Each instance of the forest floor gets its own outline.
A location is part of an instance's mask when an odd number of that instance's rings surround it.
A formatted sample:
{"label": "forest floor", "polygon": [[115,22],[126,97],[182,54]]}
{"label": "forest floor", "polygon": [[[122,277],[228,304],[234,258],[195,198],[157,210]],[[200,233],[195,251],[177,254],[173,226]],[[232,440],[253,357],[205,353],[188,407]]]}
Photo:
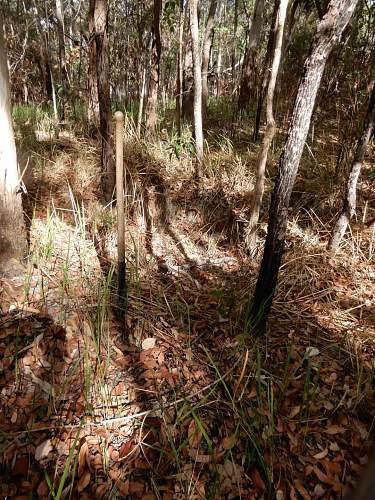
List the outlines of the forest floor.
{"label": "forest floor", "polygon": [[[1,280],[0,359],[0,448],[2,452],[0,497],[5,498],[141,498],[145,499],[266,498],[339,498],[349,493],[364,467],[374,441],[375,407],[375,289],[375,226],[361,223],[375,216],[375,194],[370,189],[373,173],[368,163],[359,187],[360,207],[357,221],[336,256],[325,251],[340,190],[333,191],[328,172],[335,160],[333,139],[316,133],[304,155],[301,174],[293,194],[286,251],[266,338],[252,338],[243,320],[256,278],[266,229],[266,213],[262,215],[258,256],[248,257],[241,240],[251,198],[257,146],[246,140],[247,130],[243,123],[228,131],[213,123],[208,139],[205,173],[197,184],[189,141],[178,144],[164,129],[154,143],[138,141],[126,131],[125,162],[127,173],[127,214],[126,237],[128,289],[128,311],[125,321],[117,319],[112,281],[116,252],[115,209],[98,203],[99,183],[97,144],[69,131],[54,137],[40,130],[28,135],[32,166],[26,203],[30,226],[30,259],[24,276]],[[281,138],[271,154],[265,206],[269,199],[274,169],[280,152]],[[29,118],[20,123],[18,132],[23,139],[31,126]]]}

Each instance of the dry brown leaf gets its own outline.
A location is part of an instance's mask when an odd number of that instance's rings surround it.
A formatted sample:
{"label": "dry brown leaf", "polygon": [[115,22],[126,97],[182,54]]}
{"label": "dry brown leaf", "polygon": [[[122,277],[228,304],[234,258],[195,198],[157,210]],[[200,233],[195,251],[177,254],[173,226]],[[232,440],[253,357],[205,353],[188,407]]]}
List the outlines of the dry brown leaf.
{"label": "dry brown leaf", "polygon": [[287,416],[290,418],[294,418],[300,411],[301,407],[299,406],[295,406],[295,407],[291,409],[290,414]]}
{"label": "dry brown leaf", "polygon": [[329,449],[334,452],[336,452],[340,451],[340,448],[336,442],[334,442],[329,445]]}
{"label": "dry brown leaf", "polygon": [[78,460],[78,476],[81,477],[85,468],[86,462],[87,462],[88,448],[88,444],[86,440],[82,445],[79,451]]}
{"label": "dry brown leaf", "polygon": [[225,450],[229,450],[233,448],[235,445],[237,441],[237,439],[236,434],[232,434],[231,436],[228,436],[223,439],[222,445]]}
{"label": "dry brown leaf", "polygon": [[105,483],[100,485],[96,488],[95,494],[95,498],[99,500],[101,500],[105,495],[108,489],[108,484]]}
{"label": "dry brown leaf", "polygon": [[347,429],[341,426],[335,425],[331,425],[323,432],[327,433],[325,434],[334,435],[346,432],[347,430]]}
{"label": "dry brown leaf", "polygon": [[319,460],[320,460],[326,457],[328,453],[328,449],[326,447],[324,450],[312,456],[316,459]]}
{"label": "dry brown leaf", "polygon": [[123,395],[125,392],[125,383],[122,381],[118,383],[114,389],[113,393],[117,396]]}
{"label": "dry brown leaf", "polygon": [[328,484],[332,484],[333,482],[332,478],[329,477],[318,468],[320,467],[315,466],[314,465],[313,470],[318,479],[322,482]]}
{"label": "dry brown leaf", "polygon": [[259,469],[253,469],[251,472],[251,477],[253,481],[254,484],[259,492],[264,492],[266,488],[266,487],[258,470]]}
{"label": "dry brown leaf", "polygon": [[86,470],[81,477],[78,482],[77,487],[79,492],[81,492],[89,485],[91,477],[90,471],[88,470]]}
{"label": "dry brown leaf", "polygon": [[129,484],[130,486],[129,480],[123,481],[120,479],[118,479],[115,484],[121,495],[125,497],[129,494]]}
{"label": "dry brown leaf", "polygon": [[320,498],[324,496],[326,492],[326,491],[322,486],[321,484],[316,484],[315,488],[314,489],[314,494],[316,498]]}
{"label": "dry brown leaf", "polygon": [[119,458],[121,459],[126,457],[132,450],[134,446],[133,441],[131,440],[129,440],[121,446],[119,453]]}
{"label": "dry brown leaf", "polygon": [[302,483],[299,479],[296,479],[294,482],[295,487],[300,494],[304,499],[309,500],[311,499],[311,497],[305,488]]}
{"label": "dry brown leaf", "polygon": [[200,430],[197,427],[196,423],[194,419],[192,419],[189,425],[188,430],[188,441],[191,448],[198,448],[199,443],[200,443],[202,438],[202,434]]}
{"label": "dry brown leaf", "polygon": [[35,451],[35,458],[38,462],[39,461],[43,459],[48,456],[48,455],[53,449],[53,447],[50,438],[42,443],[38,446],[37,447]]}
{"label": "dry brown leaf", "polygon": [[153,349],[155,347],[156,343],[156,339],[152,337],[148,338],[147,338],[142,341],[142,348],[144,351],[149,349]]}

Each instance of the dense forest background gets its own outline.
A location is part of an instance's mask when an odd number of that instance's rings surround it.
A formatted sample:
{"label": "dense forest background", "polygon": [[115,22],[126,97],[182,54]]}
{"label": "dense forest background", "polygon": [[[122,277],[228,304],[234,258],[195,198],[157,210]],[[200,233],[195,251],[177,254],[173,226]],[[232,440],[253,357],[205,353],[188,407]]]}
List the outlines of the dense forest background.
{"label": "dense forest background", "polygon": [[[368,462],[374,442],[375,404],[375,189],[374,143],[375,101],[375,3],[362,0],[3,0],[0,5],[0,306],[0,496],[7,498],[140,498],[144,499],[267,498],[348,498]],[[353,498],[372,499],[371,472],[363,491]]]}

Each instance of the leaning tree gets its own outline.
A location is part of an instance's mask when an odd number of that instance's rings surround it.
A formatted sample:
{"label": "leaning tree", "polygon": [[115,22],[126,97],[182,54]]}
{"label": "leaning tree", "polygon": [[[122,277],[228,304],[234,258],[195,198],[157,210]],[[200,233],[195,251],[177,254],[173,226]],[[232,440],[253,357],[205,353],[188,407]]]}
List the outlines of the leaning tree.
{"label": "leaning tree", "polygon": [[355,215],[356,209],[356,194],[357,184],[361,169],[365,156],[368,144],[374,131],[375,123],[375,83],[372,82],[373,85],[362,133],[358,141],[347,181],[346,188],[341,211],[335,224],[329,244],[329,249],[335,253],[338,249],[341,241],[353,216]]}
{"label": "leaning tree", "polygon": [[277,284],[277,280],[284,248],[287,226],[289,202],[308,132],[316,97],[327,60],[334,46],[338,42],[356,7],[358,0],[331,0],[326,14],[319,23],[312,41],[308,57],[305,62],[304,69],[299,85],[286,141],[279,162],[278,171],[272,196],[269,214],[268,231],[263,256],[254,295],[249,308],[248,327],[260,331],[264,331]]}

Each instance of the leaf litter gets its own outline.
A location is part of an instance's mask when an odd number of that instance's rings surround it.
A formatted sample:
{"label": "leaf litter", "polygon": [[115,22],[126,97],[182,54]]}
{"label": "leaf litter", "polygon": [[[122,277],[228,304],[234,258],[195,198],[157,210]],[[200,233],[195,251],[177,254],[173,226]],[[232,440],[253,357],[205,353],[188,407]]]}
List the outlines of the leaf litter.
{"label": "leaf litter", "polygon": [[[43,262],[32,268],[27,277],[1,281],[0,357],[1,381],[0,445],[2,450],[0,495],[4,497],[34,497],[42,499],[61,493],[61,498],[142,498],[146,499],[225,498],[265,498],[270,491],[278,498],[334,498],[349,493],[365,466],[373,440],[375,406],[373,375],[374,337],[360,345],[353,334],[372,330],[367,318],[341,315],[320,291],[340,276],[336,293],[350,293],[349,271],[338,258],[323,269],[319,258],[306,255],[301,262],[299,247],[286,255],[286,266],[298,256],[299,262],[283,271],[267,338],[258,340],[245,335],[241,319],[252,285],[252,265],[233,247],[223,248],[221,266],[180,266],[176,272],[146,264],[133,290],[125,323],[118,322],[109,307],[110,293],[106,279],[100,272],[93,247],[71,235],[68,249],[66,234]],[[64,266],[68,252],[71,263]],[[362,270],[359,263],[354,274]]]}

